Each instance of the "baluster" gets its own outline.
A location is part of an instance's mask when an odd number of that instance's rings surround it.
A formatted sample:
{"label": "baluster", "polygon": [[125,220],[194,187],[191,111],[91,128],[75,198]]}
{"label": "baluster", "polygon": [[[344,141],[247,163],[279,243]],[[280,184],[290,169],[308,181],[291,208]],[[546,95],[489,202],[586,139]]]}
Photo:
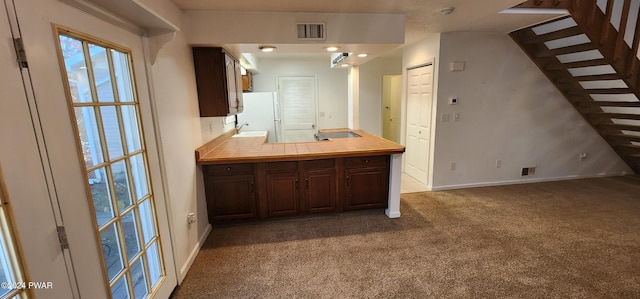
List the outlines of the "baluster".
{"label": "baluster", "polygon": [[609,38],[610,32],[610,30],[613,26],[611,22],[613,9],[614,1],[616,0],[608,0],[607,3],[605,14],[605,19],[602,25],[602,31],[600,43],[601,45],[606,43]]}
{"label": "baluster", "polygon": [[636,69],[638,64],[638,60],[637,56],[640,49],[640,8],[637,13],[636,25],[634,35],[631,54],[629,60],[632,62],[627,64],[626,76],[629,77],[636,75]]}
{"label": "baluster", "polygon": [[614,50],[614,55],[613,57],[614,61],[618,61],[621,58],[623,51],[626,47],[624,38],[625,36],[626,29],[628,22],[631,0],[625,0],[623,6],[622,14],[620,22],[619,30],[617,34],[616,42]]}

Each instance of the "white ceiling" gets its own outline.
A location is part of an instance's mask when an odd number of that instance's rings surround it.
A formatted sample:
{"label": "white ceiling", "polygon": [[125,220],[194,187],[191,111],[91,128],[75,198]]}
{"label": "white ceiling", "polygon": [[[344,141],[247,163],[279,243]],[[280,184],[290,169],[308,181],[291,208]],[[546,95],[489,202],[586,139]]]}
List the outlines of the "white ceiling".
{"label": "white ceiling", "polygon": [[[316,1],[300,0],[173,0],[182,10],[205,10],[228,11],[301,12],[338,13],[379,13],[402,14],[406,15],[405,34],[405,44],[410,44],[421,39],[426,33],[433,33],[457,31],[478,31],[507,32],[547,20],[556,16],[532,14],[500,14],[501,11],[519,4],[525,0],[320,0]],[[454,7],[455,11],[448,15],[444,15],[439,12],[446,7]],[[385,54],[373,49],[369,53]],[[299,52],[306,52],[303,48]]]}

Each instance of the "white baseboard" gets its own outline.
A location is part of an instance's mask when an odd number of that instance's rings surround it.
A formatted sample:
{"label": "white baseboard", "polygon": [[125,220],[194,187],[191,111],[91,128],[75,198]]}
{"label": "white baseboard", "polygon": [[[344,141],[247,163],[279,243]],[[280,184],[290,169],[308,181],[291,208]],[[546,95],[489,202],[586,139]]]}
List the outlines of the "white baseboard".
{"label": "white baseboard", "polygon": [[191,267],[196,258],[198,253],[203,245],[205,241],[212,229],[211,223],[205,229],[203,233],[199,237],[198,241],[189,255],[185,264],[181,268],[179,274],[178,281],[178,285],[180,285],[186,276],[187,272]]}
{"label": "white baseboard", "polygon": [[614,176],[619,176],[630,175],[630,173],[626,172],[614,173],[603,173],[591,175],[576,175],[559,177],[543,178],[537,178],[523,179],[503,181],[487,182],[474,183],[462,184],[457,184],[437,186],[432,186],[428,189],[431,191],[439,191],[459,189],[481,187],[508,185],[518,184],[535,183],[543,182],[558,181],[580,179]]}

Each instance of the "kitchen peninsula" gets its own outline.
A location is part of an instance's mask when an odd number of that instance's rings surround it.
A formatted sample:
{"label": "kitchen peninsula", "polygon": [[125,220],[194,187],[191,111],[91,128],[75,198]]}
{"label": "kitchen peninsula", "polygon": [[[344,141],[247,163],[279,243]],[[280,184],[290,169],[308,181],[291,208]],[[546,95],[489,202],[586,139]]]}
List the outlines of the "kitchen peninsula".
{"label": "kitchen peninsula", "polygon": [[[267,136],[233,138],[237,131],[233,130],[196,149],[196,162],[203,169],[209,219],[212,223],[240,219],[263,219],[273,217],[314,213],[338,212],[363,209],[385,209],[385,214],[390,218],[400,217],[400,181],[403,146],[360,130],[353,131],[362,137],[355,138],[334,138],[313,142],[285,143],[266,143]],[[321,132],[345,132],[349,129],[321,130]]]}

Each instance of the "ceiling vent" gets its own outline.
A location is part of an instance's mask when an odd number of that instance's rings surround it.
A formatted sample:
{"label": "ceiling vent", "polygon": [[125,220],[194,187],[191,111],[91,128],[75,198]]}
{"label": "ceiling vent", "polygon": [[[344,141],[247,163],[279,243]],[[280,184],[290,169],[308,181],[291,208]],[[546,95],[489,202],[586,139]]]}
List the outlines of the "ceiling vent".
{"label": "ceiling vent", "polygon": [[325,40],[325,23],[297,23],[297,38],[300,40]]}

